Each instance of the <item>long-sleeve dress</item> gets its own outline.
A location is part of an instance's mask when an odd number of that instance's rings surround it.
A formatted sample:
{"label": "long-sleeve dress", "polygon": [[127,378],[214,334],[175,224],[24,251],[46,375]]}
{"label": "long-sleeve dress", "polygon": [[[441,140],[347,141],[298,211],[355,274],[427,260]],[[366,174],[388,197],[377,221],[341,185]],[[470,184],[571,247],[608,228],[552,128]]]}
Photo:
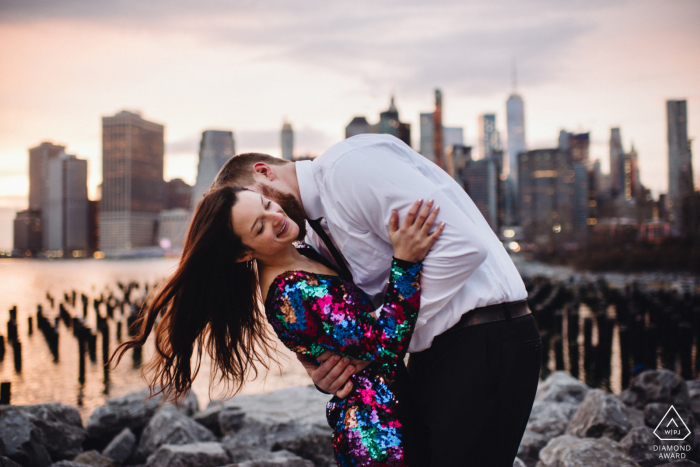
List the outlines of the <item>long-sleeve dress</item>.
{"label": "long-sleeve dress", "polygon": [[[411,263],[393,258],[387,291],[378,318],[371,316],[374,308],[369,297],[352,282],[335,276],[299,271],[289,271],[277,276],[270,286],[265,304],[267,318],[282,342],[292,351],[316,357],[329,350],[340,355],[373,362],[361,372],[350,377],[355,388],[346,399],[333,398],[327,405],[327,419],[334,432],[333,441],[336,463],[340,466],[406,466],[406,423],[410,413],[404,409],[408,397],[406,385],[407,372],[403,362],[418,313],[420,301],[420,263]],[[310,246],[298,247],[300,253],[320,261],[320,256]]]}

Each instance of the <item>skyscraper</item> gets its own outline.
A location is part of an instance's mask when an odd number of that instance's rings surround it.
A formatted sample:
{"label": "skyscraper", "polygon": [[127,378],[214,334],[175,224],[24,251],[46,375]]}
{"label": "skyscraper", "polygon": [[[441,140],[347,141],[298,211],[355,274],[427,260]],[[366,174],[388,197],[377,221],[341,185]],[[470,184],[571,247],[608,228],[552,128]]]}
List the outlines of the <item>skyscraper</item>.
{"label": "skyscraper", "polygon": [[88,249],[88,208],[87,185],[87,161],[78,159],[73,155],[62,154],[57,157],[49,159],[47,167],[47,176],[44,194],[44,202],[42,206],[42,217],[43,249],[49,251],[49,255],[64,256],[72,253],[76,257],[85,256]]}
{"label": "skyscraper", "polygon": [[444,160],[445,154],[442,119],[442,94],[440,90],[436,88],[435,93],[435,110],[433,116],[433,139],[434,147],[433,151],[434,161],[438,166],[444,169]]}
{"label": "skyscraper", "polygon": [[500,146],[499,136],[496,129],[495,114],[481,114],[478,119],[479,141],[479,145],[480,157],[483,159],[490,158],[492,151]]}
{"label": "skyscraper", "polygon": [[357,116],[346,126],[345,133],[347,138],[361,134],[376,133],[376,131],[370,129],[370,125],[364,116]]}
{"label": "skyscraper", "polygon": [[114,115],[102,118],[103,138],[103,177],[100,219],[100,246],[107,256],[126,256],[144,254],[149,248],[157,245],[159,215],[163,205],[163,195],[164,129],[163,125],[144,120],[140,114],[122,111]]}
{"label": "skyscraper", "polygon": [[507,131],[507,145],[508,159],[506,163],[508,173],[517,188],[518,175],[517,168],[518,170],[517,157],[519,153],[526,151],[525,127],[524,114],[524,104],[523,100],[519,94],[513,93],[508,99],[506,103]]}
{"label": "skyscraper", "polygon": [[360,134],[368,133],[373,134],[379,133],[392,135],[400,139],[409,146],[411,146],[411,127],[409,123],[400,122],[399,113],[395,105],[394,98],[392,95],[389,109],[380,113],[380,119],[378,123],[374,124],[369,124],[364,116],[357,116],[347,125],[345,130],[347,138]]}
{"label": "skyscraper", "polygon": [[624,184],[624,154],[620,132],[620,128],[611,128],[611,133],[609,145],[611,186],[611,193],[613,198],[623,192]]}
{"label": "skyscraper", "polygon": [[427,113],[420,113],[420,138],[419,153],[431,161],[435,163],[435,151],[433,135],[434,129],[434,112]]}
{"label": "skyscraper", "polygon": [[42,207],[44,189],[47,178],[47,165],[49,160],[56,158],[65,151],[65,147],[47,142],[42,142],[39,146],[29,149],[29,210],[34,211],[40,211]]}
{"label": "skyscraper", "polygon": [[470,160],[466,160],[465,166],[459,172],[462,185],[481,213],[487,221],[494,232],[498,233],[503,221],[502,200],[502,187],[500,179],[500,167],[497,159],[493,158],[488,158],[475,161]]}
{"label": "skyscraper", "polygon": [[235,145],[234,136],[232,131],[207,130],[202,133],[202,138],[200,144],[199,158],[196,182],[192,190],[191,209],[193,210],[208,190],[221,167],[235,154]]}
{"label": "skyscraper", "polygon": [[281,135],[281,148],[282,158],[286,160],[292,160],[294,151],[294,135],[293,130],[291,124],[285,121],[282,128]]}
{"label": "skyscraper", "polygon": [[668,100],[666,104],[667,108],[667,130],[669,177],[668,182],[669,208],[672,228],[676,233],[680,232],[683,223],[681,207],[684,199],[693,193],[693,174],[687,130],[687,108],[685,100]]}

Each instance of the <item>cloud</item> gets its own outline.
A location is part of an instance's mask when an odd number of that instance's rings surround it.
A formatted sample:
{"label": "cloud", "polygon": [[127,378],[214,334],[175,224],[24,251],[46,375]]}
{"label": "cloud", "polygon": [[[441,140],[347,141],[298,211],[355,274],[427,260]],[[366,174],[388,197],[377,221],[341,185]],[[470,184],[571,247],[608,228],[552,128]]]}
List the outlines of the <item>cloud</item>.
{"label": "cloud", "polygon": [[568,2],[564,5],[556,0],[497,0],[483,4],[449,0],[428,3],[416,0],[390,0],[379,3],[367,0],[358,0],[352,3],[331,3],[318,0],[273,0],[264,2],[212,0],[157,0],[146,2],[134,0],[95,1],[91,0],[3,0],[0,15],[7,21],[30,21],[40,19],[65,19],[103,23],[149,31],[159,30],[183,32],[215,44],[226,44],[256,52],[259,61],[282,61],[309,65],[358,78],[369,89],[390,83],[404,94],[417,95],[437,85],[458,91],[486,93],[504,88],[509,84],[512,59],[517,56],[523,84],[538,84],[556,79],[560,70],[558,60],[570,53],[577,39],[596,27],[588,13],[601,11],[621,2],[604,1]]}

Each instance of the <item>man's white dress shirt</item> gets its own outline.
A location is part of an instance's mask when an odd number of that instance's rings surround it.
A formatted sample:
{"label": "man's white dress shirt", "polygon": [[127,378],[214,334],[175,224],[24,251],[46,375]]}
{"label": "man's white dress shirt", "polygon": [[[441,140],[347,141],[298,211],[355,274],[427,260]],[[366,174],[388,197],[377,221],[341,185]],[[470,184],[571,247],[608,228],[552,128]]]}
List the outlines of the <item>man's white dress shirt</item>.
{"label": "man's white dress shirt", "polygon": [[[388,227],[392,210],[397,209],[402,223],[408,210],[417,199],[433,199],[440,210],[436,223],[444,220],[446,224],[443,232],[424,260],[421,281],[421,307],[408,352],[417,352],[429,348],[434,338],[457,323],[463,314],[477,307],[526,299],[527,293],[521,277],[503,246],[464,189],[444,171],[392,135],[357,135],[334,145],[315,160],[296,162],[296,170],[303,207],[309,219],[325,218],[332,240],[344,257],[355,281],[379,306],[388,282],[393,248],[388,236]],[[308,240],[332,262],[332,258],[317,235],[309,228]]]}

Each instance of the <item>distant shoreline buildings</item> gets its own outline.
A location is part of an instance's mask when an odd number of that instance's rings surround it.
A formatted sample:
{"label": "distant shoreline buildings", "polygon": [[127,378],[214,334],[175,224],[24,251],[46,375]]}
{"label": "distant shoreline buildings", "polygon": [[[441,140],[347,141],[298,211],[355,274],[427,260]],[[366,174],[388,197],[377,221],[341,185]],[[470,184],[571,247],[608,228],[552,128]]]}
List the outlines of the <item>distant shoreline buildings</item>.
{"label": "distant shoreline buildings", "polygon": [[[669,175],[669,192],[654,200],[650,191],[641,184],[637,151],[633,143],[626,151],[620,126],[611,126],[609,140],[610,163],[609,174],[602,173],[600,160],[590,161],[590,133],[561,131],[555,148],[527,148],[524,100],[515,90],[506,100],[506,142],[502,141],[494,111],[478,116],[478,159],[471,146],[465,144],[464,128],[443,126],[443,93],[437,88],[434,93],[435,109],[419,114],[419,153],[446,171],[461,185],[505,245],[513,251],[567,251],[612,242],[658,243],[666,238],[692,238],[700,241],[700,192],[693,184],[691,139],[687,135],[687,101],[670,99],[666,104]],[[180,253],[193,211],[226,161],[236,153],[234,134],[231,130],[206,130],[202,133],[195,186],[178,179],[163,181],[164,125],[144,119],[139,113],[123,111],[102,118],[102,181],[99,200],[90,201],[87,196],[87,161],[66,153],[65,147],[46,141],[29,149],[29,180],[28,209],[17,213],[14,223],[14,256],[58,258],[159,256]],[[393,95],[388,109],[380,113],[378,123],[370,124],[365,116],[354,116],[345,128],[346,137],[364,133],[392,134],[411,146],[411,124],[401,121]],[[284,119],[279,140],[282,157],[287,160],[313,159],[310,155],[295,154],[293,125]]]}

